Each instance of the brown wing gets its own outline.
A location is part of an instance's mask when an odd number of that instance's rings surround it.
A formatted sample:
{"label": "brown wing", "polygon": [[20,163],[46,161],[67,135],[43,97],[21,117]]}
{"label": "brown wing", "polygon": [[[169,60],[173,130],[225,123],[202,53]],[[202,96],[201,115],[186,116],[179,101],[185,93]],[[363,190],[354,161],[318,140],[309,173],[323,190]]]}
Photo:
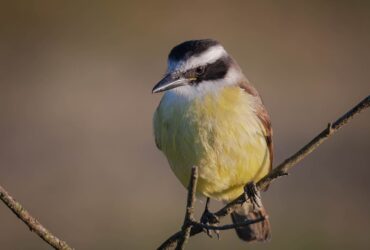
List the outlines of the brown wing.
{"label": "brown wing", "polygon": [[265,129],[266,133],[265,137],[269,152],[270,160],[270,172],[272,168],[273,158],[273,146],[272,135],[273,133],[269,114],[264,106],[261,98],[259,94],[255,88],[249,83],[246,81],[240,83],[239,86],[245,91],[249,94],[255,97],[257,102],[256,113],[261,122]]}

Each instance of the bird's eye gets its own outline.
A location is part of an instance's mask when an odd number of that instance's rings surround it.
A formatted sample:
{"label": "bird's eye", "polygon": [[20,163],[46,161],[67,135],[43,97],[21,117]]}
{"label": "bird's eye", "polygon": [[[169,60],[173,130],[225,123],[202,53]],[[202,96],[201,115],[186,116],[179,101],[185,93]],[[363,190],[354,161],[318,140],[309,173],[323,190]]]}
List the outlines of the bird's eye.
{"label": "bird's eye", "polygon": [[205,70],[205,67],[204,66],[200,66],[196,68],[195,71],[195,72],[198,76],[203,74]]}

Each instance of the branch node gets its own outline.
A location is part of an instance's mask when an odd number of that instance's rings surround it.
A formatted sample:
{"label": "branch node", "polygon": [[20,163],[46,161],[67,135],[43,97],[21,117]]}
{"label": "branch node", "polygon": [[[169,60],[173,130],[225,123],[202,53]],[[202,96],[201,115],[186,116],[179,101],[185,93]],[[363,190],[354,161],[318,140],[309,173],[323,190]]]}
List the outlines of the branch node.
{"label": "branch node", "polygon": [[276,179],[277,177],[288,176],[289,174],[289,173],[283,170],[278,172],[277,173]]}
{"label": "branch node", "polygon": [[327,126],[328,134],[331,134],[333,131],[333,126],[331,122],[329,122]]}

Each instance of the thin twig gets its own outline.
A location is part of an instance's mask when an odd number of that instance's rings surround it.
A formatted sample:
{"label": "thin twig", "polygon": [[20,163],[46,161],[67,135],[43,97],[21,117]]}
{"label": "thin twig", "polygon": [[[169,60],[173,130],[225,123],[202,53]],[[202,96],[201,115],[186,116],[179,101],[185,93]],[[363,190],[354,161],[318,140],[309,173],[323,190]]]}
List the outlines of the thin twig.
{"label": "thin twig", "polygon": [[[259,190],[262,190],[270,184],[274,180],[282,176],[287,175],[288,171],[299,162],[312,152],[326,140],[351,120],[355,116],[370,106],[370,96],[368,96],[333,123],[329,123],[326,129],[325,129],[314,138],[297,152],[288,158],[276,167],[267,175],[259,181],[256,185]],[[243,204],[246,201],[244,193],[237,198],[215,213],[214,215],[221,218],[230,214]],[[166,249],[170,249],[177,245],[178,240],[181,236],[181,230],[171,236],[164,242],[161,245],[158,249],[164,250]],[[203,227],[199,225],[194,225],[190,232],[190,236],[192,236],[200,233],[203,231]]]}
{"label": "thin twig", "polygon": [[264,221],[268,217],[264,216],[253,220],[249,220],[241,223],[231,224],[224,225],[220,226],[215,226],[197,222],[193,222],[194,226],[198,226],[204,229],[209,230],[226,230],[238,228],[245,227],[249,225]]}
{"label": "thin twig", "polygon": [[194,208],[195,198],[196,188],[198,177],[198,168],[197,166],[193,166],[191,172],[189,184],[188,189],[187,203],[185,216],[184,221],[182,228],[182,235],[180,238],[176,247],[176,250],[182,250],[184,245],[185,245],[188,240],[189,239],[191,230],[193,226],[194,216]]}
{"label": "thin twig", "polygon": [[257,187],[261,190],[268,186],[273,180],[281,176],[286,174],[292,167],[302,160],[309,154],[312,152],[332,135],[336,132],[356,115],[370,106],[370,96],[368,96],[359,103],[354,107],[342,116],[333,123],[329,123],[326,129],[325,129],[307,144],[303,147],[297,152],[275,168],[272,172],[262,179],[257,183]]}
{"label": "thin twig", "polygon": [[32,216],[30,214],[27,210],[24,209],[22,205],[18,202],[0,185],[0,198],[12,211],[12,212],[28,226],[30,230],[34,232],[47,243],[55,249],[62,250],[73,250],[66,242],[61,240],[54,235],[48,230]]}

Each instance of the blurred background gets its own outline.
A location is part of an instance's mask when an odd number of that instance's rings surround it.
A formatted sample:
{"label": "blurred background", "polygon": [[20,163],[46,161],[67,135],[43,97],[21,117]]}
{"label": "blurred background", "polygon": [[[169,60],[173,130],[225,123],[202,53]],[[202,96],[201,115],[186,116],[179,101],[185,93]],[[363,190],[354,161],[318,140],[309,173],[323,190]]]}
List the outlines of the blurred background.
{"label": "blurred background", "polygon": [[[151,117],[162,95],[151,95],[151,89],[164,73],[168,51],[175,45],[185,40],[200,38],[214,38],[220,41],[235,58],[262,95],[273,121],[275,149],[275,165],[293,153],[334,120],[370,93],[370,5],[368,1],[76,1],[30,1],[0,1],[0,183],[50,230],[77,249],[153,249],[180,228],[183,219],[186,191],[175,178],[162,154],[156,149],[152,133]],[[273,234],[271,243],[247,245],[238,240],[233,231],[223,232],[219,241],[203,235],[192,238],[187,249],[370,249],[370,209],[370,111],[362,114],[291,171],[291,175],[274,183],[263,197],[271,218]],[[0,249],[50,249],[4,206],[0,203]],[[198,216],[205,204],[198,203]],[[220,205],[213,202],[213,210]]]}

